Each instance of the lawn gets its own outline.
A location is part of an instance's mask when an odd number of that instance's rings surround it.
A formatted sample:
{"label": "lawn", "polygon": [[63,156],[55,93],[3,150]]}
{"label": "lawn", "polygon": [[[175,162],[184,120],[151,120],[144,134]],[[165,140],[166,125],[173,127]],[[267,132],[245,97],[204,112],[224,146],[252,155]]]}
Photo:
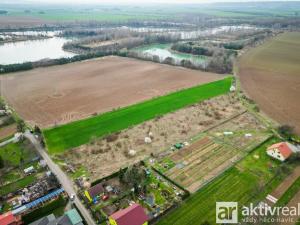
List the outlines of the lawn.
{"label": "lawn", "polygon": [[35,175],[29,175],[31,176],[27,176],[22,179],[19,180],[13,183],[11,183],[7,185],[1,187],[0,190],[0,195],[5,195],[11,192],[13,192],[25,187],[34,182],[36,179]]}
{"label": "lawn", "polygon": [[[215,205],[217,201],[237,201],[240,206],[251,203],[257,203],[261,200],[277,186],[279,185],[286,175],[279,176],[274,169],[279,168],[279,164],[275,163],[273,165],[273,170],[270,170],[270,164],[273,160],[267,157],[262,157],[262,154],[265,152],[266,147],[278,139],[271,139],[243,159],[238,165],[231,168],[225,172],[220,176],[194,194],[178,208],[168,214],[157,223],[159,225],[190,225],[201,224],[207,221],[212,224],[215,224]],[[261,157],[253,164],[253,159],[254,155],[260,155]]]}
{"label": "lawn", "polygon": [[231,85],[232,77],[226,77],[225,79],[187,89],[176,92],[150,100],[103,114],[98,116],[78,121],[43,131],[48,149],[51,154],[57,154],[71,148],[76,147],[89,142],[94,137],[99,137],[128,128],[129,127],[179,109],[192,104],[217,96],[227,93]]}
{"label": "lawn", "polygon": [[30,161],[34,156],[35,158],[35,154],[30,144],[27,140],[26,140],[15,143],[11,143],[2,147],[0,147],[0,155],[6,163],[7,163],[12,166],[20,166],[20,163]]}

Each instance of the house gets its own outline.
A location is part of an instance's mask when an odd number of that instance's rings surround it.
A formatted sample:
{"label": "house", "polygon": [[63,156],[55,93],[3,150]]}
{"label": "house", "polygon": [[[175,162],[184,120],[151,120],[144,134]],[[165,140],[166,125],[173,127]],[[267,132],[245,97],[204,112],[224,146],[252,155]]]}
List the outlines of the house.
{"label": "house", "polygon": [[291,157],[294,152],[294,146],[291,144],[287,142],[281,142],[279,143],[273,144],[273,145],[267,148],[267,154],[270,156],[283,162],[284,161]]}
{"label": "house", "polygon": [[40,219],[34,222],[29,224],[30,225],[83,225],[83,221],[76,209],[72,209],[68,211],[62,216],[57,218],[52,214],[51,214]]}
{"label": "house", "polygon": [[94,201],[96,197],[104,193],[105,191],[105,190],[100,182],[99,184],[98,184],[94,186],[93,186],[86,191],[85,192],[86,197],[87,197],[90,202]]}
{"label": "house", "polygon": [[23,223],[20,216],[14,216],[11,211],[9,212],[8,212],[4,214],[0,215],[0,225],[19,225],[23,224]]}
{"label": "house", "polygon": [[111,225],[147,225],[148,223],[148,217],[145,212],[143,208],[138,204],[133,204],[125,209],[117,211],[109,217],[109,221]]}

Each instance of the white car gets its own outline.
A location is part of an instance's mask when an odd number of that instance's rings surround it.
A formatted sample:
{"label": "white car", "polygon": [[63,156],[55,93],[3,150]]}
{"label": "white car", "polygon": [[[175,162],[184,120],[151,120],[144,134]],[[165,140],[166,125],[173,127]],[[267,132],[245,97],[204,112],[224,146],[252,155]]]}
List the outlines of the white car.
{"label": "white car", "polygon": [[71,194],[70,197],[71,201],[74,201],[76,196],[75,194]]}

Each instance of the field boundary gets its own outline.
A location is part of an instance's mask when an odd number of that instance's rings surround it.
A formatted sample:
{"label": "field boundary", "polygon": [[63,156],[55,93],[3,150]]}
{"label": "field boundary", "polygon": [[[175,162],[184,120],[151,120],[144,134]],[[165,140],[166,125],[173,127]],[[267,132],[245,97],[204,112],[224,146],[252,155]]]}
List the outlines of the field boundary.
{"label": "field boundary", "polygon": [[143,122],[165,114],[173,112],[180,109],[207,99],[228,93],[230,85],[233,77],[229,76],[223,79],[168,94],[168,95],[158,97],[139,103],[112,111],[93,117],[73,122],[53,128],[44,130],[43,132],[49,152],[52,153],[58,153],[71,148],[77,147],[90,141],[92,137],[101,137],[127,128],[131,126],[139,124]]}

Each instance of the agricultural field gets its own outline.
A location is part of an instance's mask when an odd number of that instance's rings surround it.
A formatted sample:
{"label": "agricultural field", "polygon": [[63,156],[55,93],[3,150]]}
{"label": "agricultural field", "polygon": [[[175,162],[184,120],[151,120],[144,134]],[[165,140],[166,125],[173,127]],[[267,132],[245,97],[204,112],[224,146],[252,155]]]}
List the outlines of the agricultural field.
{"label": "agricultural field", "polygon": [[[53,156],[57,163],[66,168],[72,166],[74,172],[70,174],[73,177],[84,176],[88,177],[92,180],[99,179],[119,170],[119,169],[143,160],[151,154],[158,156],[165,151],[170,149],[175,143],[188,141],[198,135],[202,132],[244,112],[244,108],[235,94],[227,94],[203,101],[156,118],[150,120],[116,133],[111,134],[101,138],[93,138],[88,143],[72,149],[62,152]],[[145,143],[145,137],[149,137],[151,134],[151,143]],[[136,153],[133,155],[129,155],[129,150],[132,150]],[[97,162],[102,162],[100,168]],[[96,160],[89,160],[92,158]]]}
{"label": "agricultural field", "polygon": [[116,57],[104,57],[104,58],[75,63],[62,66],[56,66],[48,68],[41,68],[30,71],[17,73],[1,77],[1,80],[3,85],[2,94],[5,99],[17,112],[21,117],[32,125],[36,124],[42,127],[49,127],[66,123],[129,105],[178,90],[205,83],[214,81],[223,78],[223,76],[211,73],[207,73],[179,68],[131,59]]}
{"label": "agricultural field", "polygon": [[160,163],[163,168],[168,168],[168,170],[164,172],[165,175],[179,184],[190,192],[194,193],[206,182],[210,180],[229,166],[240,156],[239,151],[233,147],[229,147],[216,143],[208,137],[205,137],[193,143],[189,146],[177,151],[173,154],[168,157],[167,165],[164,161]]}
{"label": "agricultural field", "polygon": [[[43,5],[38,5],[20,6],[16,8],[9,5],[3,5],[2,8],[7,10],[7,14],[0,16],[4,18],[8,17],[20,20],[20,22],[27,21],[35,24],[38,20],[42,24],[50,24],[56,22],[85,21],[94,21],[110,23],[116,23],[132,21],[157,21],[174,20],[174,14],[176,14],[176,21],[185,21],[189,15],[196,16],[204,15],[209,16],[215,16],[223,18],[251,18],[256,17],[263,18],[293,16],[297,16],[299,11],[297,2],[284,5],[280,4],[264,4],[263,7],[260,3],[249,5],[245,4],[241,5],[233,4],[229,5],[221,4],[193,4],[192,7],[188,4],[178,6],[178,5],[161,4],[157,6],[150,5],[144,6],[140,4],[137,8],[133,5],[122,5],[122,7],[111,5],[94,5],[92,8],[88,7],[79,7],[73,4],[72,8],[65,5],[62,7],[54,7]],[[7,20],[1,18],[0,22]]]}
{"label": "agricultural field", "polygon": [[254,150],[235,166],[229,169],[217,178],[201,189],[189,198],[179,207],[168,214],[157,223],[159,225],[165,225],[169,224],[176,225],[186,225],[201,224],[207,222],[211,224],[215,224],[215,205],[217,201],[237,201],[240,206],[252,203],[257,204],[269,193],[281,183],[287,175],[287,173],[282,171],[284,166],[286,171],[294,168],[295,164],[287,164],[283,165],[267,156],[265,152],[267,147],[274,143],[279,141],[275,138],[272,138]]}
{"label": "agricultural field", "polygon": [[[83,120],[74,122],[50,129],[46,129],[44,132],[48,149],[50,153],[59,153],[71,148],[76,147],[89,142],[91,138],[100,137],[110,134],[140,123],[193,104],[229,92],[232,80],[231,76],[224,79],[176,92],[150,100],[123,108],[90,118]],[[129,96],[123,96],[126,98]]]}
{"label": "agricultural field", "polygon": [[295,127],[295,131],[300,135],[300,126],[299,99],[300,91],[299,87],[300,77],[299,75],[300,71],[299,63],[300,57],[298,53],[300,50],[300,33],[294,32],[290,32],[282,34],[260,46],[251,50],[241,57],[239,64],[239,74],[242,87],[246,92],[258,105],[262,110],[272,118],[282,124],[287,124]]}
{"label": "agricultural field", "polygon": [[[153,159],[149,159],[154,161],[153,166],[162,173],[182,186],[192,193],[196,191],[202,186],[214,178],[243,157],[251,150],[271,136],[267,129],[263,126],[260,123],[255,117],[248,113],[245,112],[207,131],[207,135],[202,136],[192,142],[190,146],[185,146],[183,149],[175,150],[175,152],[161,158]],[[248,137],[244,135],[247,133],[252,135]]]}

